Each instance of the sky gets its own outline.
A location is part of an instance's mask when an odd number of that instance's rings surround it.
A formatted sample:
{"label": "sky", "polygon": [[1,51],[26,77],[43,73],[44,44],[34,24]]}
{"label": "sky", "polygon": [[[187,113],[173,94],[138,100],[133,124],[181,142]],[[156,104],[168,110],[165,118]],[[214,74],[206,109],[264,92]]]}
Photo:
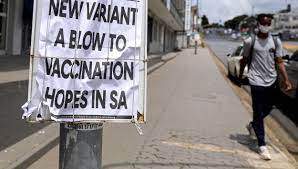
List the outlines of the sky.
{"label": "sky", "polygon": [[[251,15],[253,10],[255,14],[256,13],[269,12],[273,12],[278,11],[282,9],[285,9],[287,5],[286,4],[290,3],[292,4],[292,8],[298,8],[298,0],[198,0],[200,4],[201,4],[201,12],[207,16],[209,20],[210,23],[215,22],[219,23],[221,21],[223,24],[225,20],[231,19],[235,16],[243,14],[246,14]],[[195,5],[197,1],[197,0],[192,0],[193,5]],[[254,11],[253,9],[252,11],[253,7],[254,5]]]}

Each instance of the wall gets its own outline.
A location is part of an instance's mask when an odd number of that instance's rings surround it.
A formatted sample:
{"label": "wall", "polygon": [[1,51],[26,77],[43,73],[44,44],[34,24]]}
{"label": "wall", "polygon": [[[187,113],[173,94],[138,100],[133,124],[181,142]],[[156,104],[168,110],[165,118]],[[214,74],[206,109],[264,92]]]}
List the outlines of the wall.
{"label": "wall", "polygon": [[176,43],[176,36],[175,32],[160,19],[156,16],[149,12],[148,27],[148,52],[151,54],[155,54],[172,51],[175,47]]}

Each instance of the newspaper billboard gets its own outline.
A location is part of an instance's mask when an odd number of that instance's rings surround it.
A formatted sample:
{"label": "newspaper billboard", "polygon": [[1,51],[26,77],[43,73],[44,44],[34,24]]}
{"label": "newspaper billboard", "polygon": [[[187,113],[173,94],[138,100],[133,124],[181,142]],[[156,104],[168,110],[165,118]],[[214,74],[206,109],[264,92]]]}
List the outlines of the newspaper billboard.
{"label": "newspaper billboard", "polygon": [[146,46],[147,4],[146,0],[136,1],[138,0],[37,0],[34,5],[34,11],[30,74],[28,101],[23,107],[24,111],[23,117],[29,121],[46,120],[52,120],[60,122],[97,122],[101,121],[124,122],[136,121],[145,122],[146,70]]}

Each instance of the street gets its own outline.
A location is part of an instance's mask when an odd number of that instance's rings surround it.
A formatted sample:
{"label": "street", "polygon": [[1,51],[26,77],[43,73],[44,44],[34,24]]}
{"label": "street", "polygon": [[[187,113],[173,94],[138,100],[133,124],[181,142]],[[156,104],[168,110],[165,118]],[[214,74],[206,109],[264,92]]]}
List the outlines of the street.
{"label": "street", "polygon": [[241,42],[237,41],[229,41],[222,38],[218,36],[214,35],[211,35],[206,37],[206,42],[213,51],[219,58],[224,64],[227,68],[227,54],[231,54],[235,48],[241,44]]}

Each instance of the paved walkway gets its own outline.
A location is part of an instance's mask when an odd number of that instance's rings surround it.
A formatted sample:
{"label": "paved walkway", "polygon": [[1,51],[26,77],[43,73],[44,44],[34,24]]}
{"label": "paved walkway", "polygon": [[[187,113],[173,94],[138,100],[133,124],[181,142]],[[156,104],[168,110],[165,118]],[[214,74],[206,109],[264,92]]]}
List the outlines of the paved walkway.
{"label": "paved walkway", "polygon": [[[184,168],[207,169],[216,168],[221,169],[240,168],[293,169],[295,168],[286,155],[275,146],[269,143],[269,147],[274,159],[268,162],[261,160],[255,152],[255,142],[250,140],[244,127],[250,119],[250,114],[246,111],[236,95],[233,92],[217,69],[207,49],[199,49],[199,55],[193,55],[193,50],[185,50],[177,57],[150,74],[148,78],[148,124],[143,126],[145,136],[139,136],[133,125],[125,124],[107,124],[104,129],[103,158],[103,164],[105,169],[143,168],[166,169]],[[49,169],[58,168],[58,146],[57,146],[28,168],[31,169]]]}
{"label": "paved walkway", "polygon": [[28,74],[29,64],[29,60],[30,60],[29,56],[11,55],[6,55],[4,56],[0,56],[0,84],[8,83],[13,82],[28,80],[29,75]]}

